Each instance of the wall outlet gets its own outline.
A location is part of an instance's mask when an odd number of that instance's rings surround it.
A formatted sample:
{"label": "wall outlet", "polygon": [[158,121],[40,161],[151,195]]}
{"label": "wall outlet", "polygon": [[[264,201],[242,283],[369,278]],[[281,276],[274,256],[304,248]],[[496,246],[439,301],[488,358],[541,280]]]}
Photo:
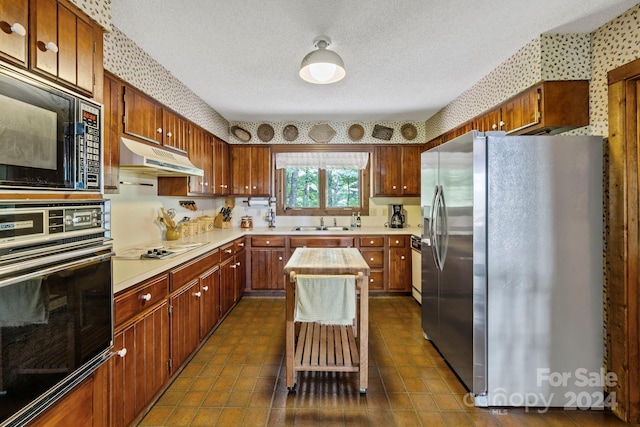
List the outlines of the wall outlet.
{"label": "wall outlet", "polygon": [[388,215],[387,208],[382,208],[382,215],[383,217]]}
{"label": "wall outlet", "polygon": [[376,216],[377,214],[377,209],[375,208],[370,208],[370,216]]}

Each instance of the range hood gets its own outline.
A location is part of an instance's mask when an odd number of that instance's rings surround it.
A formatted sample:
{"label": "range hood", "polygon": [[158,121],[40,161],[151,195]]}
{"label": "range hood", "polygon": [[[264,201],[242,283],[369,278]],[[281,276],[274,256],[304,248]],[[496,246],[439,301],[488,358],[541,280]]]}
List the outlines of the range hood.
{"label": "range hood", "polygon": [[145,144],[129,139],[120,137],[120,168],[158,176],[204,176],[204,171],[198,168],[184,155],[170,151],[159,146],[153,146]]}

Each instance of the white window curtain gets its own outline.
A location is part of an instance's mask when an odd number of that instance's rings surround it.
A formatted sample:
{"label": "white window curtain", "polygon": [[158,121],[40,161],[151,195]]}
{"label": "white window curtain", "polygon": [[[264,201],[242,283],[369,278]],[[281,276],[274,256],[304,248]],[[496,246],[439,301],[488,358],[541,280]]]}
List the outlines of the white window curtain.
{"label": "white window curtain", "polygon": [[335,169],[365,169],[367,165],[369,154],[364,152],[292,152],[288,153],[276,153],[276,169],[291,168],[306,168]]}

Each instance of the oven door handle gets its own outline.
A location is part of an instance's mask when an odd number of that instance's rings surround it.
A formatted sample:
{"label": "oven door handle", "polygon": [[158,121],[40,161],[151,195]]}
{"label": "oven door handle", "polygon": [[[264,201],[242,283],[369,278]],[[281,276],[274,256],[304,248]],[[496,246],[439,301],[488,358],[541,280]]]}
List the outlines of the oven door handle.
{"label": "oven door handle", "polygon": [[[67,263],[59,264],[23,275],[11,277],[0,281],[0,288],[34,278],[40,276],[46,275],[95,261],[108,259],[114,256],[115,252],[111,251],[111,247],[107,246],[106,248],[109,252],[72,261]],[[0,271],[3,275],[33,267],[59,262],[79,256],[96,253],[95,247],[63,254],[59,254],[37,260],[28,261],[8,267],[6,271]]]}

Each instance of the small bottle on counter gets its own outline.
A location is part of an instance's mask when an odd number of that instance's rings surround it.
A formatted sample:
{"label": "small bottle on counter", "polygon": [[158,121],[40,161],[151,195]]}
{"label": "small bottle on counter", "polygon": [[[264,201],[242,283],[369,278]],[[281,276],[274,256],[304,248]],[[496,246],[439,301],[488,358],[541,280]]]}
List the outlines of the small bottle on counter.
{"label": "small bottle on counter", "polygon": [[362,224],[361,223],[361,219],[360,212],[358,212],[356,219],[356,227],[359,228],[360,228]]}
{"label": "small bottle on counter", "polygon": [[351,220],[351,227],[352,229],[356,227],[356,222],[355,215],[352,211]]}

